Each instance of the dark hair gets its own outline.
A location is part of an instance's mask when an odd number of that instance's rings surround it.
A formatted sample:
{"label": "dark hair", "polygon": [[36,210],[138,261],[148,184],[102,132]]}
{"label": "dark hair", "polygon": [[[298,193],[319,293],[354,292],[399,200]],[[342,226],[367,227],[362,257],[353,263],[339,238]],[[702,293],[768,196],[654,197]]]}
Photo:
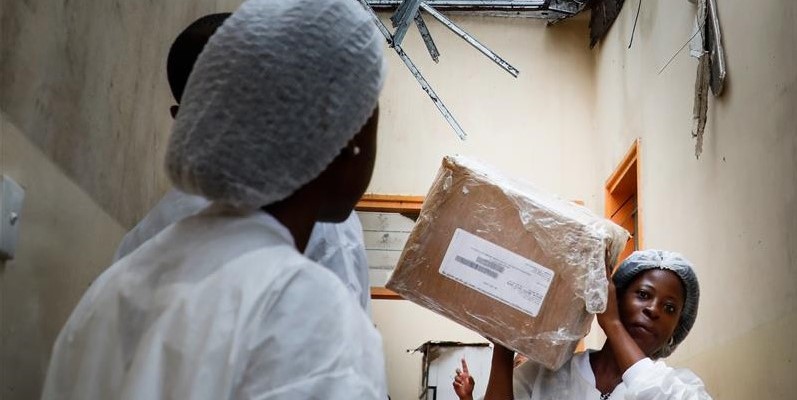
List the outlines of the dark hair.
{"label": "dark hair", "polygon": [[173,95],[177,102],[180,102],[189,76],[196,60],[210,38],[215,32],[232,13],[217,13],[203,16],[192,23],[179,34],[171,46],[167,60],[167,75],[169,84]]}

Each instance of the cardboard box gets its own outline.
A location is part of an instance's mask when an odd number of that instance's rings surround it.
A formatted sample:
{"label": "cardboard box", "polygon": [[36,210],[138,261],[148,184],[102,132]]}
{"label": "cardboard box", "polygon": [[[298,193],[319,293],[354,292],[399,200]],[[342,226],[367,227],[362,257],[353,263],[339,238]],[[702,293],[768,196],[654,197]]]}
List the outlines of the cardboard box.
{"label": "cardboard box", "polygon": [[604,311],[607,296],[606,259],[613,265],[629,236],[624,229],[595,215],[585,208],[554,197],[523,183],[511,180],[489,167],[461,157],[446,157],[426,198],[419,218],[408,240],[396,269],[386,286],[403,297],[453,320],[551,369],[557,369],[570,358],[578,341],[587,334],[595,312]]}

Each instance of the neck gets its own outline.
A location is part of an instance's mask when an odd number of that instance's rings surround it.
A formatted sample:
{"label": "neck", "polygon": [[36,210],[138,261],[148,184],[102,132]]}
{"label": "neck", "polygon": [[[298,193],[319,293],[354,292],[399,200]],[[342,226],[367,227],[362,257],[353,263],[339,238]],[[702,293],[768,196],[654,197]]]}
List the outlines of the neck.
{"label": "neck", "polygon": [[611,392],[617,384],[621,383],[623,370],[620,367],[616,359],[609,343],[608,343],[600,350],[590,354],[590,364],[595,376],[597,389],[602,393]]}
{"label": "neck", "polygon": [[308,201],[303,190],[301,189],[293,195],[286,199],[262,208],[265,211],[269,213],[289,230],[294,240],[296,247],[299,252],[304,253],[313,228],[316,222],[319,208],[312,198]]}

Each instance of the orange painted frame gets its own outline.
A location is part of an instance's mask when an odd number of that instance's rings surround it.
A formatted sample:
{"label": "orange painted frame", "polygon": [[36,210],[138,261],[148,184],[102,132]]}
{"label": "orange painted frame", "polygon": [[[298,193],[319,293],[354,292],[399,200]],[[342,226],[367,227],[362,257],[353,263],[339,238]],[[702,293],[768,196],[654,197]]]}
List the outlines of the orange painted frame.
{"label": "orange painted frame", "polygon": [[423,196],[387,195],[365,194],[360,200],[355,207],[357,211],[380,212],[395,212],[405,214],[419,214],[421,209],[424,198]]}
{"label": "orange painted frame", "polygon": [[[405,215],[413,215],[417,216],[420,212],[424,198],[423,196],[387,195],[365,194],[354,208],[358,211],[377,212],[393,212]],[[399,295],[392,291],[383,287],[370,287],[371,299],[383,299],[398,300],[402,299]]]}
{"label": "orange painted frame", "polygon": [[607,180],[605,184],[604,194],[605,202],[604,213],[605,217],[619,223],[618,219],[626,214],[621,214],[624,204],[631,196],[636,196],[636,220],[635,231],[631,233],[634,235],[638,248],[643,248],[643,218],[641,196],[641,168],[640,145],[641,140],[637,138],[633,142],[627,152],[614,171]]}

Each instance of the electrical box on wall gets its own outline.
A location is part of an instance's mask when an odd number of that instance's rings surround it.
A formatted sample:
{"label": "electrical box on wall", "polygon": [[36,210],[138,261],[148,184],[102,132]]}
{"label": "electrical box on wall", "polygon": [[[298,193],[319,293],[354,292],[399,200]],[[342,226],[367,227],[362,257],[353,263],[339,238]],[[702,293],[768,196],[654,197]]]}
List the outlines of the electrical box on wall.
{"label": "electrical box on wall", "polygon": [[13,260],[18,240],[21,212],[25,193],[23,188],[13,180],[5,175],[0,176],[0,261]]}

